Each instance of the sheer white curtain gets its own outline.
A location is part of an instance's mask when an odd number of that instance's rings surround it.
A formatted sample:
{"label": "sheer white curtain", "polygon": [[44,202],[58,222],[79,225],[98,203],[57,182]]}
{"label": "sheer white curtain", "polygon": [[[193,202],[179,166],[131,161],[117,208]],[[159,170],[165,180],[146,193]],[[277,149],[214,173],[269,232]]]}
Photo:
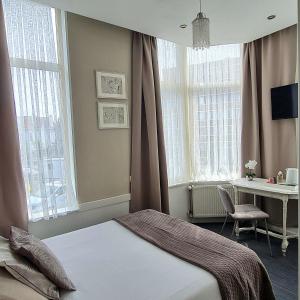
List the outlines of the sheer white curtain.
{"label": "sheer white curtain", "polygon": [[228,45],[211,47],[206,50],[198,51],[162,40],[158,40],[158,56],[160,67],[161,87],[165,138],[167,153],[169,180],[171,184],[192,181],[202,181],[227,180],[239,177],[240,173],[240,110],[241,100],[240,95],[241,87],[240,82],[241,68],[240,45]]}
{"label": "sheer white curtain", "polygon": [[162,102],[163,120],[168,172],[169,184],[173,184],[187,182],[189,177],[188,164],[187,134],[186,129],[186,115],[187,113],[185,103],[186,90],[185,75],[183,71],[185,67],[185,48],[176,45],[176,44],[162,40],[157,40],[159,57],[158,58],[160,75],[160,79]]}
{"label": "sheer white curtain", "polygon": [[223,46],[217,46],[201,51],[196,51],[189,47],[187,51],[188,79],[189,124],[191,139],[191,162],[193,166],[191,175],[193,180],[226,180],[239,177],[240,173],[240,121],[241,89],[240,85],[241,69],[240,45],[225,45]]}
{"label": "sheer white curtain", "polygon": [[22,163],[27,195],[29,219],[34,220],[44,218],[55,217],[77,208],[77,203],[75,194],[72,137],[70,129],[69,104],[66,97],[65,76],[65,70],[62,47],[62,31],[60,19],[60,12],[45,6],[26,0],[3,0],[8,43],[10,55],[20,142]]}

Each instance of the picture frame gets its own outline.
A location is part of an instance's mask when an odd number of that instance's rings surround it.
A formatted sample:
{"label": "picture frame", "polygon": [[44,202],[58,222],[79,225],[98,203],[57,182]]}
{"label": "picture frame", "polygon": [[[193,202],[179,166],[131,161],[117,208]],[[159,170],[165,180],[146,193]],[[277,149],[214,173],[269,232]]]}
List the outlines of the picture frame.
{"label": "picture frame", "polygon": [[126,86],[126,79],[125,74],[119,73],[112,73],[100,71],[96,71],[96,80],[97,94],[97,98],[104,98],[123,99],[127,99]]}
{"label": "picture frame", "polygon": [[128,108],[128,104],[126,103],[118,103],[102,102],[98,102],[98,128],[100,129],[129,128]]}

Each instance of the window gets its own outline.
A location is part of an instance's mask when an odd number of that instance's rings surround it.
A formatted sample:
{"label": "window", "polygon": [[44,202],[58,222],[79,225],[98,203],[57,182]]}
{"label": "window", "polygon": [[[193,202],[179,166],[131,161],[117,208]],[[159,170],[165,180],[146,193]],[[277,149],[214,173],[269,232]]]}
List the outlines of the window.
{"label": "window", "polygon": [[187,145],[186,120],[185,96],[186,92],[185,82],[185,78],[181,70],[184,70],[184,57],[183,48],[169,42],[161,40],[158,40],[158,45],[159,53],[158,57],[159,63],[160,79],[162,103],[163,122],[164,130],[164,135],[166,147],[166,154],[168,166],[168,172],[169,184],[181,183],[187,181],[188,175]]}
{"label": "window", "polygon": [[[229,45],[210,47],[209,49],[197,51],[190,48],[183,47],[170,42],[158,40],[158,52],[160,68],[161,86],[165,138],[167,153],[176,153],[177,156],[167,155],[168,170],[170,185],[185,181],[200,181],[227,180],[239,177],[240,173],[240,123],[241,88],[240,84],[241,68],[240,45]],[[173,51],[168,51],[169,47]]]}
{"label": "window", "polygon": [[34,220],[52,217],[66,213],[77,208],[74,178],[73,156],[70,106],[68,94],[66,70],[64,61],[63,40],[61,12],[57,10],[26,0],[3,0],[8,44],[10,58],[20,143],[22,164],[27,196],[29,219]]}

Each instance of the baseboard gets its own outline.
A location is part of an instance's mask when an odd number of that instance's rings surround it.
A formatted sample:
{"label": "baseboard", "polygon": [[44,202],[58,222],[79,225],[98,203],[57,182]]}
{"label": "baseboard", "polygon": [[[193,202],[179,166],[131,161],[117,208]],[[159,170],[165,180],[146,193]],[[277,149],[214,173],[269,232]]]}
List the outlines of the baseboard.
{"label": "baseboard", "polygon": [[[191,223],[196,223],[194,224],[199,223],[223,223],[225,219],[225,217],[202,217],[200,218],[190,218]],[[228,220],[228,222],[233,222],[230,220]]]}

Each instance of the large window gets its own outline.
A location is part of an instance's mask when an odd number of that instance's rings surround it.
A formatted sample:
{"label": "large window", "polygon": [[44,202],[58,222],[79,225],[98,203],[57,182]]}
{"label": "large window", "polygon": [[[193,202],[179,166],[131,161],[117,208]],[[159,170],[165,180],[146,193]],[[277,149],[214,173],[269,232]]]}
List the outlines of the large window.
{"label": "large window", "polygon": [[206,50],[197,51],[190,48],[183,47],[170,42],[158,40],[158,52],[160,68],[162,101],[169,180],[170,184],[191,181],[229,180],[239,177],[240,173],[240,106],[241,102],[240,91],[241,62],[240,51],[240,45],[228,45],[211,47]]}
{"label": "large window", "polygon": [[68,212],[77,208],[74,179],[73,155],[69,99],[67,93],[66,69],[64,61],[62,21],[60,11],[26,0],[3,0],[8,44],[10,58],[20,143],[22,164],[27,196],[29,219],[34,220],[52,217]]}

